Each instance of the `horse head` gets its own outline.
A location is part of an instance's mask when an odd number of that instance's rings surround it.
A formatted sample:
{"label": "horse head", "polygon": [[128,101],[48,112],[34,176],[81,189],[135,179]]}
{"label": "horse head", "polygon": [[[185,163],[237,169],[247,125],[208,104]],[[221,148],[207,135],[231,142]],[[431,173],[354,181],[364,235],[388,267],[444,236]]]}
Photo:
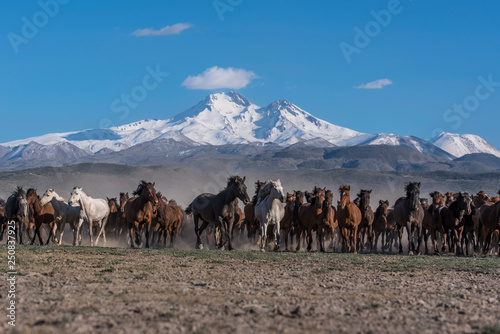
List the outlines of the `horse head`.
{"label": "horse head", "polygon": [[128,200],[129,199],[129,195],[128,192],[126,193],[121,192],[120,195],[120,212],[123,212],[124,210],[125,204]]}
{"label": "horse head", "polygon": [[343,185],[339,187],[340,197],[341,198],[339,204],[341,209],[345,209],[345,208],[350,202],[350,185]]}
{"label": "horse head", "polygon": [[[250,199],[247,193],[247,188],[245,184],[246,176],[242,178],[238,176],[234,176],[229,178],[228,183],[228,187],[233,187],[233,193],[235,197],[239,199],[245,204],[246,204],[250,203]],[[257,188],[259,188],[263,185],[258,180],[257,184]]]}
{"label": "horse head", "polygon": [[419,182],[409,182],[405,187],[406,194],[406,198],[410,201],[410,205],[412,209],[416,210],[420,204],[419,202],[420,194],[420,189],[421,183]]}
{"label": "horse head", "polygon": [[375,215],[378,216],[387,217],[388,209],[389,205],[389,201],[388,200],[384,201],[385,200],[379,200],[379,205],[376,211]]}
{"label": "horse head", "polygon": [[432,217],[436,220],[440,219],[440,209],[445,206],[444,205],[444,195],[437,191],[435,191],[428,194],[431,196],[432,200],[432,204],[430,208],[432,211]]}
{"label": "horse head", "polygon": [[68,201],[68,204],[71,206],[77,206],[79,202],[81,199],[82,192],[83,192],[81,187],[74,187],[72,192]]}
{"label": "horse head", "polygon": [[359,199],[359,203],[358,206],[362,212],[367,211],[370,205],[370,196],[372,192],[372,189],[368,190],[362,190],[361,189],[360,194],[357,195]]}
{"label": "horse head", "polygon": [[322,208],[325,196],[326,188],[322,189],[315,186],[313,190],[311,201],[311,206],[314,206],[318,209],[316,210],[321,210]]}
{"label": "horse head", "polygon": [[328,189],[325,193],[324,206],[326,208],[331,207],[333,202],[333,193],[329,190]]}
{"label": "horse head", "polygon": [[118,211],[118,205],[117,198],[110,198],[106,197],[107,201],[108,201],[108,205],[110,209],[110,213],[117,213]]}
{"label": "horse head", "polygon": [[419,200],[421,205],[423,206],[428,205],[428,199],[426,198],[420,198]]}
{"label": "horse head", "polygon": [[444,194],[445,198],[445,205],[447,205],[454,201],[455,199],[455,194],[451,192],[447,192]]}
{"label": "horse head", "polygon": [[38,201],[38,197],[36,191],[36,189],[32,188],[30,188],[26,193],[26,198],[27,202],[31,205],[34,204],[35,201]]}
{"label": "horse head", "polygon": [[281,201],[281,202],[285,202],[285,196],[283,188],[281,184],[281,182],[279,179],[275,181],[271,181],[272,188],[271,189],[271,193],[272,197],[277,199]]}
{"label": "horse head", "polygon": [[470,215],[472,211],[471,205],[472,203],[470,196],[467,192],[459,192],[458,197],[457,195],[457,200],[459,204],[459,210],[465,212],[465,215]]}

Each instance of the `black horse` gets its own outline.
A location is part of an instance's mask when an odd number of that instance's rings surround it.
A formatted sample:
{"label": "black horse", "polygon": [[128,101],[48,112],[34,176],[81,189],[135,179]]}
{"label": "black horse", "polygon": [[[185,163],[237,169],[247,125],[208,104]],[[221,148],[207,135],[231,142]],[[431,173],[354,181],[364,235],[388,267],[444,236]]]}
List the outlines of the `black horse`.
{"label": "black horse", "polygon": [[[405,227],[408,235],[408,251],[410,255],[414,252],[417,254],[419,253],[422,240],[422,224],[424,217],[424,212],[419,200],[420,196],[420,190],[421,182],[409,182],[405,187],[406,197],[401,197],[396,201],[393,212],[395,221],[396,221],[399,235],[399,252],[403,253],[402,242],[402,229]],[[418,246],[415,248],[414,238],[418,237]]]}
{"label": "black horse", "polygon": [[27,230],[28,226],[28,203],[26,197],[26,192],[18,185],[16,189],[8,199],[5,205],[5,218],[7,222],[15,221],[16,240],[18,240],[20,244],[23,244],[23,240],[22,238],[24,230]]}
{"label": "black horse", "polygon": [[[204,247],[201,241],[201,234],[209,224],[214,224],[222,234],[220,240],[218,247],[221,248],[227,244],[230,251],[232,249],[231,238],[231,234],[232,226],[236,212],[238,198],[246,204],[249,203],[250,199],[247,193],[247,188],[244,183],[246,178],[242,178],[238,176],[231,176],[227,182],[227,187],[218,194],[205,193],[198,195],[186,209],[187,214],[193,214],[193,216],[197,238],[196,246],[200,249]],[[198,226],[201,219],[202,225]]]}

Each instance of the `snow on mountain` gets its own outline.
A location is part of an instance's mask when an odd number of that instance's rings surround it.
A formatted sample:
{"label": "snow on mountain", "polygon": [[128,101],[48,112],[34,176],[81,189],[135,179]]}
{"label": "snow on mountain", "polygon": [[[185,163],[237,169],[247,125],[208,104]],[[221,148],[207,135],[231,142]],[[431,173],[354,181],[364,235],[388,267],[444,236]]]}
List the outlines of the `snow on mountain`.
{"label": "snow on mountain", "polygon": [[430,140],[431,143],[445,151],[457,157],[461,157],[467,154],[478,153],[488,153],[500,157],[500,151],[495,147],[482,138],[476,135],[468,134],[461,135],[459,134],[454,134],[446,132],[443,132]]}
{"label": "snow on mountain", "polygon": [[364,142],[362,142],[358,145],[378,145],[401,146],[411,148],[416,150],[422,153],[434,154],[449,159],[453,159],[456,157],[451,154],[443,150],[428,142],[417,137],[411,136],[402,136],[394,134],[378,134]]}
{"label": "snow on mountain", "polygon": [[500,151],[495,148],[478,136],[443,134],[433,139],[431,143],[416,137],[407,137],[391,134],[366,134],[332,124],[316,117],[286,100],[278,100],[265,107],[257,106],[238,93],[234,92],[210,94],[196,105],[170,119],[163,120],[148,119],[106,129],[89,129],[81,131],[49,134],[2,144],[12,150],[7,156],[33,142],[49,147],[54,146],[55,154],[60,151],[59,145],[64,144],[68,147],[75,147],[79,149],[79,154],[103,154],[125,150],[140,144],[152,141],[173,140],[192,146],[201,145],[249,144],[260,145],[271,143],[283,146],[288,146],[298,143],[321,147],[338,146],[378,145],[404,146],[426,153],[431,153],[450,159],[469,153],[484,152],[500,156]]}

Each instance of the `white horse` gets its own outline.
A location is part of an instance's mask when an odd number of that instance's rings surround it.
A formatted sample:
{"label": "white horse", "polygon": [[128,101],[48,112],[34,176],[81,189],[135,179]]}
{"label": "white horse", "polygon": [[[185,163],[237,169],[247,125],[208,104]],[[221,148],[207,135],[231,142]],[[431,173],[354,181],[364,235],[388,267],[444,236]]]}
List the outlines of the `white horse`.
{"label": "white horse", "polygon": [[284,197],[284,192],[280,180],[269,181],[265,187],[259,191],[257,202],[255,209],[255,217],[260,223],[261,245],[261,251],[265,251],[265,247],[267,240],[267,233],[268,225],[273,225],[273,233],[276,244],[274,249],[275,251],[279,250],[279,246],[280,240],[279,241],[280,222],[284,215],[284,209],[283,205]]}
{"label": "white horse", "polygon": [[[97,245],[100,235],[103,235],[104,244],[106,243],[106,239],[104,230],[110,211],[108,204],[105,199],[95,199],[86,194],[80,187],[75,187],[72,192],[68,202],[70,206],[80,205],[79,220],[76,234],[78,235],[82,226],[84,221],[89,223],[89,227],[90,245],[92,246]],[[93,241],[92,235],[93,223],[97,222],[100,229],[95,241]]]}
{"label": "white horse", "polygon": [[[50,202],[54,209],[54,217],[56,224],[54,224],[52,231],[52,235],[56,242],[61,246],[66,222],[71,225],[70,226],[73,232],[73,246],[75,246],[77,241],[77,235],[76,233],[79,219],[80,211],[80,206],[71,206],[65,202],[64,198],[63,198],[55,192],[55,189],[48,189],[43,195],[40,200],[40,206],[44,206],[46,204]],[[57,240],[56,232],[57,228],[59,231],[59,240]],[[80,242],[81,244],[81,237]]]}

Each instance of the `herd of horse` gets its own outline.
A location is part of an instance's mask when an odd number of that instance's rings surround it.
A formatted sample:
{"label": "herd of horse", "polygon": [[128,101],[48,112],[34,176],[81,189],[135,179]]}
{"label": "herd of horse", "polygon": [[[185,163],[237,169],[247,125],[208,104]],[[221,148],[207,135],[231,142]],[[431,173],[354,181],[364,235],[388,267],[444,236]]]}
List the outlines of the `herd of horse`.
{"label": "herd of horse", "polygon": [[[233,176],[228,178],[226,188],[217,194],[205,193],[198,195],[188,206],[185,211],[173,199],[169,201],[155,190],[155,183],[141,181],[131,197],[126,193],[121,193],[119,198],[96,199],[86,194],[81,187],[74,187],[67,203],[54,189],[49,189],[40,197],[32,187],[25,192],[19,185],[6,202],[0,199],[0,239],[3,237],[8,222],[14,222],[15,237],[9,230],[9,237],[14,237],[21,244],[26,236],[32,245],[37,237],[43,246],[42,228],[47,225],[49,233],[45,245],[51,241],[61,245],[66,223],[73,232],[73,245],[82,245],[82,230],[87,229],[91,246],[98,245],[101,236],[105,245],[107,237],[125,242],[132,247],[140,247],[145,240],[145,246],[166,244],[170,235],[170,247],[180,234],[187,218],[192,217],[196,239],[196,248],[203,249],[202,234],[206,234],[208,243],[213,234],[216,248],[233,250],[234,234],[240,240],[246,228],[248,242],[259,244],[261,252],[268,249],[279,251],[283,239],[285,251],[291,250],[295,238],[295,250],[299,251],[303,243],[310,252],[315,234],[317,242],[317,249],[322,252],[327,250],[325,242],[329,240],[331,249],[346,252],[392,252],[393,246],[398,246],[399,252],[403,254],[403,231],[407,232],[408,254],[429,253],[428,242],[430,236],[432,244],[430,253],[439,254],[445,251],[459,255],[469,255],[474,252],[488,253],[496,250],[500,257],[500,197],[490,197],[483,190],[472,196],[465,192],[441,194],[438,190],[430,193],[430,201],[420,196],[420,182],[409,182],[405,187],[405,195],[398,199],[391,209],[389,201],[381,199],[373,212],[370,201],[372,190],[361,190],[352,202],[350,185],[339,186],[339,200],[334,204],[334,193],[326,188],[315,187],[310,191],[295,191],[285,194],[280,180],[256,181],[253,199],[248,196],[245,177]],[[239,201],[243,201],[244,209],[240,210]],[[381,242],[380,251],[378,244],[380,238]]]}

